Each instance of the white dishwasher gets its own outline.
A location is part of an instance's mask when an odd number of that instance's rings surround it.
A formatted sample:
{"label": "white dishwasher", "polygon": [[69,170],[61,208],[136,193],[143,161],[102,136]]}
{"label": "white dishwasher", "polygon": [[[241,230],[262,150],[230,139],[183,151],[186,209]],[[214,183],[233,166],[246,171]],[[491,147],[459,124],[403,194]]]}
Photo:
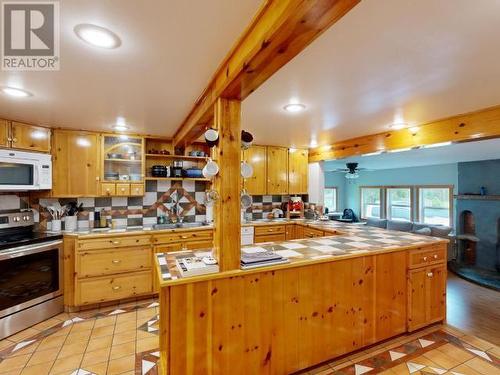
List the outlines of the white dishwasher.
{"label": "white dishwasher", "polygon": [[254,227],[252,226],[244,226],[246,227],[241,227],[241,245],[250,245],[254,243]]}

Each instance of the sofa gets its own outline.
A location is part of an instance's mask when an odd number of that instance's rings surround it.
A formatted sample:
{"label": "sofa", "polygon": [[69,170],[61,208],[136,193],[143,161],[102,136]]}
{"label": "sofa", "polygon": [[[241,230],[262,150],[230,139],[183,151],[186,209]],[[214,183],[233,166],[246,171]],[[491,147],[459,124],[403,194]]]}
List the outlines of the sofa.
{"label": "sofa", "polygon": [[445,238],[450,240],[448,247],[448,258],[450,259],[453,253],[453,241],[451,241],[450,234],[454,228],[448,226],[418,223],[406,221],[371,218],[366,219],[366,225],[369,226],[391,230],[394,230],[429,236]]}

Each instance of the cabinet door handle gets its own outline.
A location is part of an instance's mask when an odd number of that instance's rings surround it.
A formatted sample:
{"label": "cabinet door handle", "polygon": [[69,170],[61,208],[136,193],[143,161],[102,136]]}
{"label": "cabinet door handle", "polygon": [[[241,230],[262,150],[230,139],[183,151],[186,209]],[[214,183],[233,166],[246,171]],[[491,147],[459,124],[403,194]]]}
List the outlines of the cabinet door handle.
{"label": "cabinet door handle", "polygon": [[116,291],[116,290],[120,290],[121,288],[121,286],[113,286],[112,289]]}
{"label": "cabinet door handle", "polygon": [[14,143],[16,143],[18,141],[17,138],[13,138],[12,141]]}
{"label": "cabinet door handle", "polygon": [[436,254],[434,254],[433,257],[434,259],[438,259],[438,255]]}
{"label": "cabinet door handle", "polygon": [[124,192],[125,190],[125,188],[121,188],[121,191]]}
{"label": "cabinet door handle", "polygon": [[428,272],[427,275],[429,278],[433,277],[433,272]]}
{"label": "cabinet door handle", "polygon": [[426,255],[424,258],[423,256],[423,261],[426,262],[428,258]]}
{"label": "cabinet door handle", "polygon": [[181,239],[187,239],[190,237],[188,236],[185,235],[181,236]]}
{"label": "cabinet door handle", "polygon": [[120,241],[112,241],[112,244],[116,245],[120,244]]}
{"label": "cabinet door handle", "polygon": [[112,260],[113,265],[114,264],[118,264],[121,263],[121,260],[116,259]]}
{"label": "cabinet door handle", "polygon": [[268,229],[268,232],[273,232],[273,229]]}

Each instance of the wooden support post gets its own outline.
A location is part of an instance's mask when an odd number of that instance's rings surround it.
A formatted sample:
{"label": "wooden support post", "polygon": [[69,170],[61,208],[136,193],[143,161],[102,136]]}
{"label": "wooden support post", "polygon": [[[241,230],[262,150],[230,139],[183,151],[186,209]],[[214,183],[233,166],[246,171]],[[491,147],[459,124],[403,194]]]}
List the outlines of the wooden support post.
{"label": "wooden support post", "polygon": [[218,191],[220,198],[216,203],[214,213],[214,224],[215,228],[214,241],[215,255],[218,260],[221,272],[240,268],[241,234],[240,194],[241,178],[240,172],[241,138],[241,102],[237,100],[231,100],[218,98],[214,106],[214,126],[219,132],[219,142],[214,155],[219,166],[219,172],[214,182],[214,188]]}

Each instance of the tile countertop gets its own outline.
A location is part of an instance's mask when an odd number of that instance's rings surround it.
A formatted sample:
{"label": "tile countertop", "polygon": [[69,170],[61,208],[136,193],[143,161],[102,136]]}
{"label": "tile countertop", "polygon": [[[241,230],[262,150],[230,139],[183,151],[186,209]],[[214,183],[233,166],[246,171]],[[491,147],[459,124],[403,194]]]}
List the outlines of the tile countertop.
{"label": "tile countertop", "polygon": [[327,231],[336,231],[338,235],[307,239],[262,243],[250,245],[242,247],[242,252],[253,252],[267,250],[275,251],[284,257],[289,258],[289,263],[267,266],[246,270],[236,270],[183,278],[177,270],[175,263],[175,256],[185,252],[202,256],[212,251],[210,249],[157,254],[156,261],[161,275],[160,286],[166,286],[187,283],[199,280],[213,279],[247,274],[269,270],[288,268],[355,257],[411,249],[417,249],[423,246],[441,243],[448,243],[447,239],[414,234],[371,227],[361,224],[349,224],[337,222],[302,222],[303,225]]}
{"label": "tile countertop", "polygon": [[[193,231],[213,230],[214,226],[212,225],[203,225],[203,226],[180,228],[171,228],[155,229],[151,226],[142,226],[122,227],[114,229],[85,229],[69,232],[63,231],[57,233],[67,236],[75,236],[83,238],[100,238],[108,236],[148,234]],[[335,230],[336,228],[331,224],[318,221],[314,221],[301,219],[295,219],[291,220],[287,219],[280,219],[278,220],[264,220],[245,222],[241,224],[242,227],[255,226],[260,226],[281,225],[297,223],[307,226],[315,227],[325,230]],[[48,231],[47,233],[56,233]]]}
{"label": "tile countertop", "polygon": [[163,233],[194,231],[198,231],[213,230],[213,225],[205,225],[203,226],[179,228],[171,228],[155,229],[151,226],[147,227],[142,226],[138,227],[127,227],[112,229],[92,230],[86,229],[69,232],[62,231],[60,234],[84,239],[91,238],[99,238],[111,236],[141,235]]}

